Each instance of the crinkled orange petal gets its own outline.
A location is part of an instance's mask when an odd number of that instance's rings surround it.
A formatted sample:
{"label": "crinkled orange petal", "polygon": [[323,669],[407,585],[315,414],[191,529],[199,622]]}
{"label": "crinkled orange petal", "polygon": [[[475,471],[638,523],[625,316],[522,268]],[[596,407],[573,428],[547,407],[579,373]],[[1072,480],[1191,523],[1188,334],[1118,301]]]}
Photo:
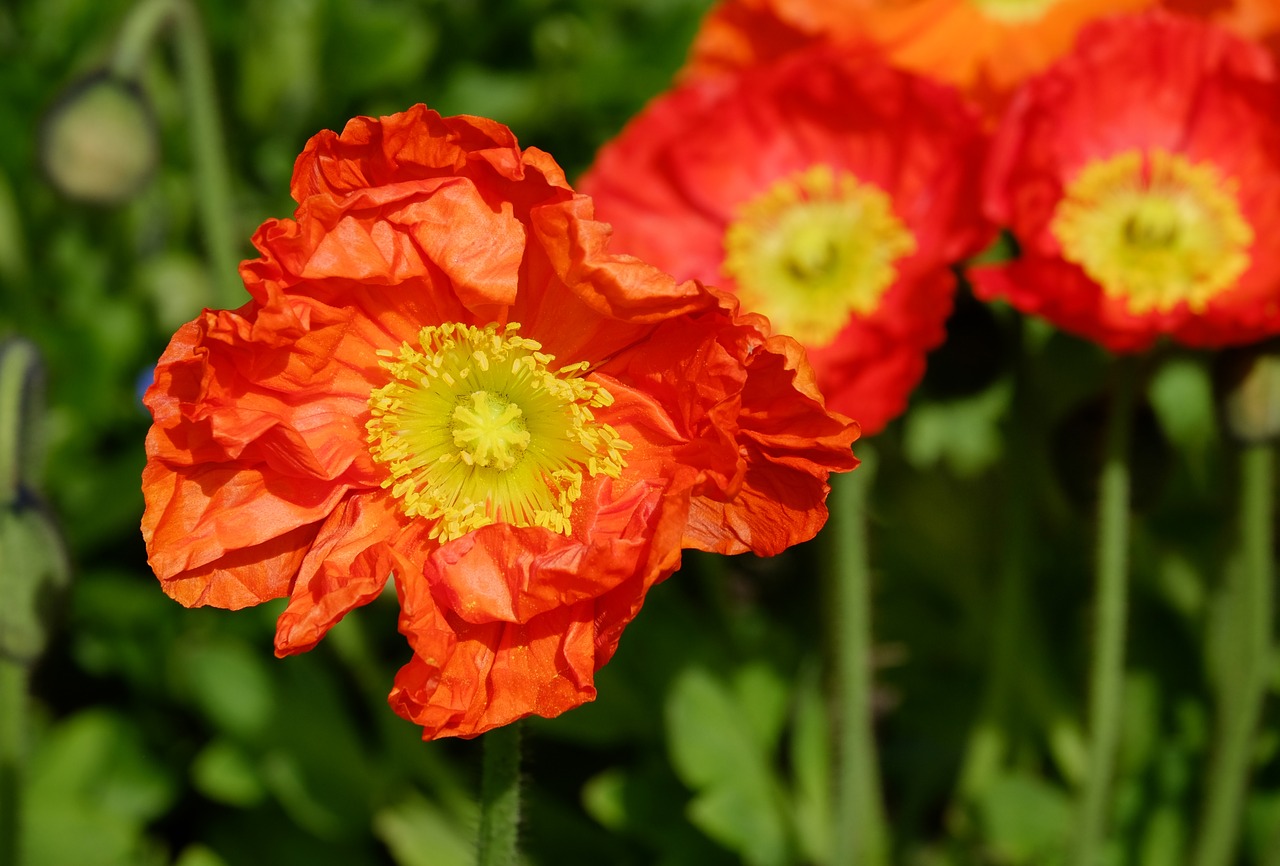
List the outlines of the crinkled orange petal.
{"label": "crinkled orange petal", "polygon": [[[485,118],[469,116],[443,117],[420,104],[398,114],[381,118],[357,117],[348,122],[340,135],[325,130],[311,139],[295,164],[292,186],[293,198],[300,203],[312,195],[326,195],[341,198],[350,193],[424,178],[480,173],[485,169],[506,180],[523,180],[525,163],[513,133],[506,126]],[[550,173],[548,180],[567,189],[563,174]]]}
{"label": "crinkled orange petal", "polygon": [[[370,386],[365,362],[356,361],[342,325],[304,333],[288,345],[265,345],[249,336],[254,327],[237,312],[208,312],[179,331],[157,366],[155,382],[144,398],[157,424],[148,439],[149,456],[182,465],[236,460],[265,464],[284,475],[332,480],[351,470],[367,475],[371,468],[357,417],[365,410]],[[252,303],[240,312],[255,315]]]}
{"label": "crinkled orange petal", "polygon": [[[297,238],[300,255],[290,263],[290,271],[300,280],[340,279],[380,285],[400,284],[438,268],[465,307],[487,310],[514,302],[525,241],[525,231],[508,206],[494,211],[468,178],[440,178],[380,188],[377,195],[357,192],[340,201],[315,195],[301,203],[297,218],[309,227],[308,235]],[[277,255],[285,251],[278,242],[271,245]]]}
{"label": "crinkled orange petal", "polygon": [[399,671],[388,701],[396,712],[424,727],[424,739],[440,736],[473,736],[532,714],[552,717],[595,697],[593,678],[596,667],[592,602],[558,607],[525,623],[471,624],[436,606],[430,596],[398,581],[402,611],[400,628],[415,649],[412,660]]}
{"label": "crinkled orange petal", "polygon": [[259,545],[280,534],[324,520],[346,493],[342,486],[330,483],[278,477],[258,469],[212,464],[208,466],[172,468],[153,462],[144,469],[143,484],[148,497],[141,527],[151,551],[150,564],[162,581],[209,564],[240,548]]}
{"label": "crinkled orange petal", "polygon": [[277,656],[303,652],[315,646],[332,627],[354,608],[370,602],[381,593],[391,573],[393,561],[386,548],[386,542],[399,532],[403,518],[387,493],[379,493],[350,496],[334,511],[320,528],[300,568],[288,604],[278,619],[275,643]]}
{"label": "crinkled orange petal", "polygon": [[598,597],[641,568],[653,538],[661,485],[638,483],[619,495],[617,484],[607,479],[602,485],[600,505],[591,514],[591,525],[583,534],[585,544],[539,529],[514,527],[503,524],[481,528],[437,550],[429,560],[424,574],[441,604],[472,624],[498,621],[523,623],[563,606]]}
{"label": "crinkled orange petal", "polygon": [[186,607],[210,606],[230,610],[236,610],[288,595],[299,567],[316,533],[315,525],[305,525],[279,534],[259,544],[236,547],[210,563],[177,573],[173,577],[161,579],[161,587],[166,594]]}
{"label": "crinkled orange petal", "polygon": [[[704,486],[693,499],[684,545],[721,553],[738,553],[751,550],[761,555],[772,555],[813,537],[826,521],[827,476],[817,467],[852,469],[858,464],[850,449],[860,430],[857,424],[827,411],[802,346],[787,336],[775,336],[764,340],[746,331],[735,347],[746,366],[747,375],[741,392],[737,440],[744,467],[742,483],[733,496],[724,496],[722,490],[708,496]],[[781,394],[803,394],[805,399],[778,400]]]}
{"label": "crinkled orange petal", "polygon": [[636,323],[650,323],[704,309],[710,304],[704,291],[691,282],[680,283],[643,261],[607,250],[612,231],[610,225],[594,220],[594,206],[590,198],[579,195],[568,201],[535,208],[530,215],[532,229],[549,255],[553,269],[567,289],[599,314]]}

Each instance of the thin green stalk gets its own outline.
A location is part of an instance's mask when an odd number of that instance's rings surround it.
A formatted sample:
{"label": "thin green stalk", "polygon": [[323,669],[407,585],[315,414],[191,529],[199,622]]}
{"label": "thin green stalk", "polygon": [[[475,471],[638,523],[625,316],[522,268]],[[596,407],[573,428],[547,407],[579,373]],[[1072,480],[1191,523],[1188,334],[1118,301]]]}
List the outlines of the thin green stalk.
{"label": "thin green stalk", "polygon": [[196,187],[206,250],[219,299],[224,306],[235,309],[249,299],[238,275],[240,249],[234,238],[234,213],[231,198],[231,180],[218,108],[212,65],[197,8],[190,0],[174,0],[174,15],[177,55],[185,99],[190,118],[191,147],[194,159]]}
{"label": "thin green stalk", "polygon": [[241,250],[235,240],[234,213],[231,198],[231,180],[218,108],[215,80],[198,8],[191,0],[149,0],[136,6],[124,23],[111,65],[117,75],[131,80],[140,76],[146,57],[159,35],[170,25],[173,29],[180,82],[189,119],[190,141],[196,188],[196,200],[204,238],[204,244],[218,299],[223,306],[234,309],[248,300],[237,271]]}
{"label": "thin green stalk", "polygon": [[1270,443],[1244,446],[1240,460],[1240,563],[1229,575],[1226,590],[1231,612],[1230,636],[1238,642],[1232,681],[1223,684],[1219,694],[1218,738],[1207,782],[1199,835],[1192,862],[1196,866],[1230,866],[1239,843],[1240,820],[1249,781],[1255,737],[1268,685],[1271,644],[1274,568],[1272,559],[1274,507],[1273,498],[1274,448]]}
{"label": "thin green stalk", "polygon": [[173,12],[174,0],[145,0],[133,7],[123,23],[121,31],[116,40],[110,67],[114,74],[126,80],[135,80],[141,76],[146,58],[151,52],[160,32],[170,23]]}
{"label": "thin green stalk", "polygon": [[27,669],[21,662],[0,656],[0,866],[15,866],[19,863],[21,798],[25,743],[24,725],[27,701]]}
{"label": "thin green stalk", "polygon": [[1263,855],[1261,866],[1280,866],[1280,824],[1271,828],[1270,839],[1270,845],[1264,849],[1267,853]]}
{"label": "thin green stalk", "polygon": [[864,443],[859,444],[862,464],[852,472],[833,477],[828,534],[831,538],[831,574],[828,581],[834,624],[832,639],[837,706],[836,743],[835,839],[833,863],[875,866],[886,863],[890,843],[881,799],[878,761],[872,726],[871,589],[867,550],[867,501],[875,470],[874,452]]}
{"label": "thin green stalk", "polygon": [[488,731],[483,737],[483,764],[481,785],[479,838],[477,852],[477,866],[514,866],[517,861],[518,828],[520,816],[519,776],[520,772],[520,724],[515,723]]}
{"label": "thin green stalk", "polygon": [[9,339],[0,344],[0,505],[8,507],[17,502],[21,485],[33,483],[32,473],[39,464],[38,456],[31,453],[38,440],[31,430],[36,412],[30,404],[35,380],[39,377],[40,361],[35,346],[25,339]]}
{"label": "thin green stalk", "polygon": [[1109,811],[1121,725],[1128,583],[1130,472],[1128,457],[1136,373],[1134,360],[1126,358],[1115,365],[1116,377],[1098,496],[1095,618],[1089,687],[1088,764],[1078,812],[1073,863],[1077,866],[1098,866],[1107,837]]}
{"label": "thin green stalk", "polygon": [[1005,435],[1005,487],[1000,536],[1002,540],[998,587],[995,599],[985,687],[981,705],[965,749],[951,811],[952,821],[963,821],[964,807],[973,803],[998,772],[1008,752],[1007,730],[1016,684],[1027,661],[1025,623],[1030,614],[1026,609],[1027,580],[1032,510],[1028,488],[1031,476],[1027,439],[1032,420],[1023,373],[1019,368],[1014,377],[1011,417]]}

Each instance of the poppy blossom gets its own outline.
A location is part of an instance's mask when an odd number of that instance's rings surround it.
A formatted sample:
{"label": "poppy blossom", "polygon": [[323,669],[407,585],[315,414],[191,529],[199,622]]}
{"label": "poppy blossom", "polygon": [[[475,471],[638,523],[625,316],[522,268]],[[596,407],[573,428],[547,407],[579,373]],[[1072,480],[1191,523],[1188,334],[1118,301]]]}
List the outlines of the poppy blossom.
{"label": "poppy blossom", "polygon": [[833,42],[880,50],[895,65],[954,85],[995,117],[1014,88],[1026,77],[1041,70],[1069,50],[1081,27],[1097,17],[1154,6],[1157,0],[904,0],[722,0],[707,16],[698,32],[683,76],[691,79],[764,62],[813,42]]}
{"label": "poppy blossom", "polygon": [[444,118],[420,105],[400,115],[352,120],[340,135],[324,131],[309,141],[294,170],[295,218],[264,222],[253,239],[262,256],[240,268],[251,299],[238,310],[206,311],[176,332],[144,398],[155,420],[148,437],[143,529],[151,565],[167,593],[184,604],[237,608],[287,596],[275,636],[278,656],[309,650],[350,610],[377,597],[393,574],[411,659],[397,674],[390,698],[393,709],[424,727],[424,736],[471,736],[530,714],[553,716],[594,697],[593,673],[608,660],[649,589],[677,568],[682,548],[771,554],[814,535],[824,521],[828,473],[852,468],[856,424],[826,412],[799,345],[768,333],[763,319],[738,313],[732,298],[606,250],[609,231],[547,153],[520,148],[508,128],[477,117]]}
{"label": "poppy blossom", "polygon": [[579,186],[594,197],[600,217],[614,224],[616,248],[636,255],[679,277],[717,283],[738,294],[743,306],[768,316],[777,332],[790,334],[806,346],[829,407],[857,418],[866,433],[876,433],[904,409],[909,394],[924,373],[926,352],[943,341],[955,285],[950,265],[981,249],[991,235],[977,208],[978,176],[986,142],[977,117],[953,89],[889,67],[875,59],[817,46],[738,74],[692,82],[657,99],[602,150]]}
{"label": "poppy blossom", "polygon": [[971,275],[980,296],[1006,298],[1016,306],[1116,351],[1144,350],[1163,334],[1188,345],[1205,347],[1250,342],[1280,330],[1280,263],[1265,242],[1280,230],[1280,127],[1273,111],[1280,97],[1269,55],[1258,46],[1200,20],[1155,12],[1096,23],[1083,33],[1075,52],[1023,87],[995,137],[984,196],[990,217],[1008,226],[1021,247],[1021,257],[1007,264],[975,269]]}

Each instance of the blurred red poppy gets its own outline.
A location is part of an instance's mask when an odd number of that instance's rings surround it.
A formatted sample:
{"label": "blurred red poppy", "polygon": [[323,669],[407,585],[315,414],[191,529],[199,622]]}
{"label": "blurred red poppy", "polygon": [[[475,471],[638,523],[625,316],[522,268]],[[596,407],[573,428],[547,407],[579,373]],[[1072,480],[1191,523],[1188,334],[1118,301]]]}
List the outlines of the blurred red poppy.
{"label": "blurred red poppy", "polygon": [[815,45],[774,63],[688,84],[656,100],[601,152],[579,186],[594,196],[600,216],[614,225],[616,248],[633,253],[680,277],[718,283],[738,294],[743,306],[768,316],[776,332],[790,334],[806,346],[829,407],[857,418],[866,433],[875,433],[905,408],[907,397],[923,374],[927,351],[941,342],[955,284],[950,266],[982,248],[992,234],[978,211],[978,179],[985,143],[978,119],[953,89],[889,67],[873,57]]}
{"label": "blurred red poppy", "polygon": [[1076,51],[1024,86],[995,137],[984,197],[988,215],[1009,227],[1021,248],[1021,257],[1006,265],[974,269],[972,276],[980,296],[1006,298],[1016,306],[1117,351],[1141,350],[1164,334],[1189,345],[1210,346],[1249,342],[1280,331],[1280,261],[1268,253],[1265,241],[1280,231],[1280,127],[1275,112],[1280,96],[1270,56],[1258,46],[1200,20],[1156,12],[1098,22],[1083,32]]}

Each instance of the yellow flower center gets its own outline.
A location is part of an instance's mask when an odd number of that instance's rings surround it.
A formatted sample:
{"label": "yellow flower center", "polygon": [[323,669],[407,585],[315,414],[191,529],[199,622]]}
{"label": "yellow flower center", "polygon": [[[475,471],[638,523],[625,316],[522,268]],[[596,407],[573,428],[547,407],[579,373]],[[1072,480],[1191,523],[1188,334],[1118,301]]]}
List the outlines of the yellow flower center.
{"label": "yellow flower center", "polygon": [[1056,4],[1056,0],[969,0],[985,17],[1007,23],[1017,23],[1038,20],[1052,7]]}
{"label": "yellow flower center", "polygon": [[742,206],[725,233],[724,274],[733,279],[744,307],[768,315],[775,329],[813,347],[829,344],[854,314],[865,316],[875,311],[882,296],[896,278],[895,262],[917,248],[913,235],[894,214],[887,194],[845,172],[837,174],[827,165],[817,165],[780,181]]}
{"label": "yellow flower center", "polygon": [[1210,163],[1193,164],[1185,158],[1159,149],[1148,152],[1130,151],[1089,164],[1070,183],[1052,218],[1050,230],[1061,246],[1063,258],[1080,266],[1111,298],[1124,298],[1131,313],[1166,312],[1185,302],[1192,312],[1201,313],[1211,298],[1232,287],[1249,265],[1254,232],[1239,210],[1235,181],[1225,177]]}
{"label": "yellow flower center", "polygon": [[373,459],[390,471],[382,487],[390,487],[406,515],[436,521],[428,536],[446,542],[493,522],[543,527],[562,534],[571,533],[573,504],[581,497],[584,475],[618,477],[626,464],[623,455],[631,448],[610,425],[596,421],[591,409],[610,406],[614,399],[604,387],[579,377],[590,365],[584,362],[550,370],[554,357],[541,352],[541,344],[517,335],[519,325],[478,327],[451,323],[421,329],[418,348],[403,342],[398,352],[380,350],[381,366],[389,372],[391,381],[371,393],[367,439]]}

